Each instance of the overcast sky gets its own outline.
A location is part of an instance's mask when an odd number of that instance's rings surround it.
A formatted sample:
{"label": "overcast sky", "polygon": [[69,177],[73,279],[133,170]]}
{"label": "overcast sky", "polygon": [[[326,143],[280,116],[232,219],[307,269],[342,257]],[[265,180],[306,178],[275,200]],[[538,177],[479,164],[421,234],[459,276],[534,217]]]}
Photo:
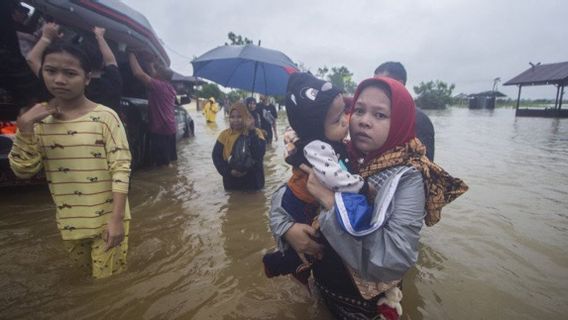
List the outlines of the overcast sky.
{"label": "overcast sky", "polygon": [[[193,74],[190,59],[227,42],[227,33],[231,31],[257,41],[261,40],[264,47],[284,51],[295,63],[302,63],[313,72],[325,65],[329,67],[345,65],[354,75],[354,80],[358,82],[372,75],[375,68],[383,61],[400,61],[405,65],[409,76],[408,89],[420,82],[438,79],[457,85],[454,93],[471,93],[490,90],[496,77],[505,82],[528,68],[530,62],[550,63],[568,61],[568,0],[542,0],[538,1],[520,0],[379,0],[357,1],[320,0],[316,1],[302,0],[272,1],[268,0],[226,1],[124,0],[127,4],[147,17],[168,51],[174,70],[187,75]],[[530,98],[542,97],[553,99],[556,92],[553,86],[543,87],[523,88],[523,97]],[[517,87],[498,87],[511,98],[517,97]]]}

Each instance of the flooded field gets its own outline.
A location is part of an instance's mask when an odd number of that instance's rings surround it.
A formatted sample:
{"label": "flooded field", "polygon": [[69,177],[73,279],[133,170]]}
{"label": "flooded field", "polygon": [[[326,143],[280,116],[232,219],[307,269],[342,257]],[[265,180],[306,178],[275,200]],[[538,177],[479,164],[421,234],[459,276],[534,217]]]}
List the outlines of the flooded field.
{"label": "flooded field", "polygon": [[[179,159],[174,167],[139,171],[134,174],[129,198],[132,212],[128,269],[124,274],[101,281],[91,280],[70,266],[55,225],[54,207],[46,187],[0,191],[0,319],[326,319],[330,317],[325,308],[287,278],[267,279],[262,270],[261,258],[264,251],[275,247],[268,226],[267,210],[272,192],[289,178],[290,168],[283,162],[281,141],[268,148],[265,159],[266,189],[256,193],[226,193],[210,158],[213,145],[220,131],[227,126],[221,113],[216,125],[208,126],[200,113],[190,111],[196,123],[196,137],[178,143]],[[436,161],[455,176],[464,178],[471,190],[445,209],[439,225],[423,229],[418,265],[404,278],[404,319],[562,319],[568,311],[568,139],[568,119],[514,118],[514,110],[479,111],[450,109],[429,112],[436,129]],[[281,116],[278,127],[283,131],[286,120]]]}

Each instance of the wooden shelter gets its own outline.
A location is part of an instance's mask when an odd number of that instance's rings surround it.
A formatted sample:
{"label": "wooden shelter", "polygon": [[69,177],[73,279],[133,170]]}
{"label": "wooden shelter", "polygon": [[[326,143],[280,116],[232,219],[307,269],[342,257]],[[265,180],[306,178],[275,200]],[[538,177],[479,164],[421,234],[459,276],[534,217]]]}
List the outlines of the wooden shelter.
{"label": "wooden shelter", "polygon": [[[517,85],[519,89],[516,106],[516,116],[552,117],[559,117],[564,118],[568,117],[568,110],[562,109],[562,103],[565,85],[568,85],[568,62],[559,62],[561,63],[541,64],[531,65],[531,67],[515,77],[504,83],[504,85]],[[557,87],[557,90],[554,107],[541,109],[519,109],[521,91],[523,86],[540,86],[542,85],[553,85]]]}
{"label": "wooden shelter", "polygon": [[485,91],[479,93],[471,94],[467,95],[469,102],[469,109],[495,109],[495,104],[496,98],[506,97],[506,95],[498,91]]}

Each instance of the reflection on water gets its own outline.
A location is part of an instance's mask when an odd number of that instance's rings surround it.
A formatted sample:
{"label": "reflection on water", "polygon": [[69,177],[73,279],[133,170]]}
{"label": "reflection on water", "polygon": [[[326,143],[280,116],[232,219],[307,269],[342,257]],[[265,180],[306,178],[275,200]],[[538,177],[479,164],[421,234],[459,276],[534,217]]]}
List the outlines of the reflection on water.
{"label": "reflection on water", "polygon": [[[256,193],[225,192],[211,161],[211,151],[217,135],[226,125],[223,116],[218,116],[217,124],[207,125],[201,114],[193,111],[197,136],[178,144],[179,160],[175,167],[140,171],[134,175],[130,199],[133,217],[130,239],[129,266],[127,273],[101,281],[94,281],[82,275],[69,264],[55,225],[53,204],[45,187],[4,191],[0,195],[0,318],[66,318],[97,319],[105,317],[135,319],[328,319],[330,314],[288,278],[266,279],[260,263],[263,252],[275,246],[267,224],[267,210],[272,192],[289,177],[289,168],[282,159],[281,141],[268,148],[265,159],[266,189]],[[437,226],[423,229],[418,264],[404,279],[404,319],[556,319],[565,317],[568,306],[568,119],[515,118],[513,110],[483,110],[450,109],[429,112],[436,129],[436,160],[451,173],[464,179],[471,190],[444,211],[442,220]],[[280,130],[284,128],[285,120],[279,119]]]}

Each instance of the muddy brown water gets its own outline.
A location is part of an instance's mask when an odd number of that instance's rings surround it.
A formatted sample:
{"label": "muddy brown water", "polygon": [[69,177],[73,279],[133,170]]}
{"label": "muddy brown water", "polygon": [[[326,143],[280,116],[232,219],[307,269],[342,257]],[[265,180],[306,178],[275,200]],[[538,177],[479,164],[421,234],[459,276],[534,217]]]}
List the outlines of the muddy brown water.
{"label": "muddy brown water", "polygon": [[[68,263],[54,220],[54,206],[45,187],[0,191],[0,319],[327,319],[331,316],[322,305],[287,278],[265,279],[260,262],[263,252],[275,246],[266,221],[271,193],[290,176],[290,168],[283,162],[281,142],[269,148],[265,157],[266,189],[255,193],[226,193],[211,161],[211,150],[217,135],[227,125],[220,115],[216,126],[206,126],[200,113],[190,111],[196,123],[196,137],[181,141],[178,146],[179,159],[175,167],[135,172],[129,197],[132,211],[128,272],[96,282],[81,274]],[[472,111],[464,109],[429,112],[436,128],[436,161],[451,173],[464,179],[471,190],[444,210],[442,221],[433,228],[423,228],[418,263],[404,278],[404,319],[564,319],[568,310],[568,119],[515,118],[512,110]],[[278,128],[283,129],[286,120],[281,117]]]}

